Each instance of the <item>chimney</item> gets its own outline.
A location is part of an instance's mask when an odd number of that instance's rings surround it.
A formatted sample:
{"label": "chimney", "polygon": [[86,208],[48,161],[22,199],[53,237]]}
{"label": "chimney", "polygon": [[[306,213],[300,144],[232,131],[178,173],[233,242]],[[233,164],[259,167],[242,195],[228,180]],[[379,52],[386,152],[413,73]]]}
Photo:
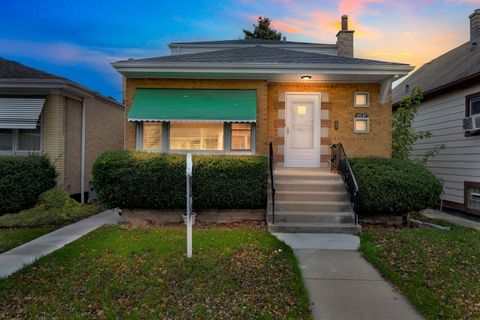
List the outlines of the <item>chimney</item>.
{"label": "chimney", "polygon": [[470,21],[470,39],[471,41],[480,37],[480,9],[476,9],[469,17]]}
{"label": "chimney", "polygon": [[354,30],[348,30],[348,16],[344,14],[341,18],[341,30],[336,34],[337,40],[337,55],[344,57],[353,57],[354,49],[353,40],[353,36]]}

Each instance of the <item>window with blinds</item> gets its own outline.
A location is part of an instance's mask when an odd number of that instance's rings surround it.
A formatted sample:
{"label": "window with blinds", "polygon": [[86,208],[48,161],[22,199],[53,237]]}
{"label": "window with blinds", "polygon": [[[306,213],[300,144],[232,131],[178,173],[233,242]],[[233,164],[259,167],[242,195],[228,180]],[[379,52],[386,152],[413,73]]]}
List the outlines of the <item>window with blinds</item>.
{"label": "window with blinds", "polygon": [[251,123],[242,124],[244,123],[232,123],[231,128],[231,150],[251,150]]}
{"label": "window with blinds", "polygon": [[170,127],[170,150],[215,151],[220,151],[224,150],[224,124],[219,122],[211,123],[205,122],[201,123],[191,122],[171,122]]}
{"label": "window with blinds", "polygon": [[143,122],[143,142],[142,149],[146,151],[162,151],[162,122]]}

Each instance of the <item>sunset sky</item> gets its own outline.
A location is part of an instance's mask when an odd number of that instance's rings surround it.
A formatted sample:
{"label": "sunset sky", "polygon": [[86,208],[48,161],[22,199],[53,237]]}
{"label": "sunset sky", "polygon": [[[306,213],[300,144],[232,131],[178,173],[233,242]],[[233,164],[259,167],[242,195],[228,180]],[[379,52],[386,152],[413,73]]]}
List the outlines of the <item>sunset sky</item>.
{"label": "sunset sky", "polygon": [[175,41],[185,41],[235,39],[242,37],[242,28],[250,29],[258,16],[263,15],[271,18],[274,26],[292,41],[308,41],[334,44],[341,14],[348,14],[355,33],[355,57],[408,63],[418,67],[439,55],[469,40],[469,26],[468,15],[480,6],[480,0],[344,0],[340,1],[246,0],[220,1],[216,0],[198,1],[127,0],[37,1],[0,0],[2,19],[0,26],[0,57],[16,60],[31,66],[69,78],[104,94],[121,99],[121,77],[110,67],[110,62],[131,57],[147,57],[168,54],[167,43]]}

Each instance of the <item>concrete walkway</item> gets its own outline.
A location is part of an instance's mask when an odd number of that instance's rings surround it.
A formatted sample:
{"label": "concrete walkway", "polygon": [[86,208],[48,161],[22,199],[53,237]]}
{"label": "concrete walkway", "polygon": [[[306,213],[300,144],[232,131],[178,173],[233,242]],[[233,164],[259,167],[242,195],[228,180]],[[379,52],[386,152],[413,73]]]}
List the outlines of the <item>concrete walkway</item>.
{"label": "concrete walkway", "polygon": [[61,248],[67,244],[98,228],[106,224],[115,224],[123,219],[113,210],[109,210],[64,227],[42,236],[8,251],[0,254],[0,279],[8,276],[41,257]]}
{"label": "concrete walkway", "polygon": [[472,228],[480,231],[480,222],[477,221],[466,217],[463,217],[459,215],[455,215],[440,211],[431,209],[427,209],[422,212],[425,216],[426,216],[430,218],[438,219],[447,221],[448,222],[466,227]]}
{"label": "concrete walkway", "polygon": [[406,320],[423,319],[406,298],[401,295],[391,284],[383,279],[380,275],[361,255],[357,250],[360,242],[358,237],[350,235],[338,234],[284,234],[276,233],[275,236],[292,247],[298,260],[307,289],[311,300],[314,319],[328,320],[332,319],[339,320],[347,320],[351,319],[362,320]]}

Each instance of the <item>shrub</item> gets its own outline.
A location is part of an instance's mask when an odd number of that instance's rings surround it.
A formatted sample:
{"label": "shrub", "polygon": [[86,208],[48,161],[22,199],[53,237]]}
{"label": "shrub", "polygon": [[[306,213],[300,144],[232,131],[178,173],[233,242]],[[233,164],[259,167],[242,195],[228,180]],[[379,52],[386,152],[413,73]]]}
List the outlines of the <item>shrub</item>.
{"label": "shrub", "polygon": [[35,207],[12,214],[6,214],[0,217],[0,227],[5,228],[53,226],[58,225],[62,225],[82,219],[95,213],[99,210],[95,206],[89,205],[82,205],[73,199],[64,191],[55,188],[45,192],[40,195],[38,203]]}
{"label": "shrub", "polygon": [[[93,169],[93,182],[100,203],[106,207],[174,209],[185,208],[186,196],[186,185],[185,170],[186,166],[185,155],[162,154],[121,151],[109,151],[100,156],[95,163]],[[216,156],[194,155],[193,160],[193,205],[195,209],[208,208],[265,208],[266,204],[267,178],[268,174],[268,163],[265,156]]]}
{"label": "shrub", "polygon": [[33,207],[36,203],[40,194],[56,186],[55,180],[56,176],[55,169],[45,156],[30,156],[24,157],[4,156],[0,156],[0,214],[16,212],[25,209]]}
{"label": "shrub", "polygon": [[408,160],[380,158],[357,158],[350,161],[359,187],[359,191],[355,205],[356,211],[359,215],[376,214],[401,214],[418,211],[422,210],[437,203],[442,190],[442,186],[438,179],[422,165],[410,162]]}

